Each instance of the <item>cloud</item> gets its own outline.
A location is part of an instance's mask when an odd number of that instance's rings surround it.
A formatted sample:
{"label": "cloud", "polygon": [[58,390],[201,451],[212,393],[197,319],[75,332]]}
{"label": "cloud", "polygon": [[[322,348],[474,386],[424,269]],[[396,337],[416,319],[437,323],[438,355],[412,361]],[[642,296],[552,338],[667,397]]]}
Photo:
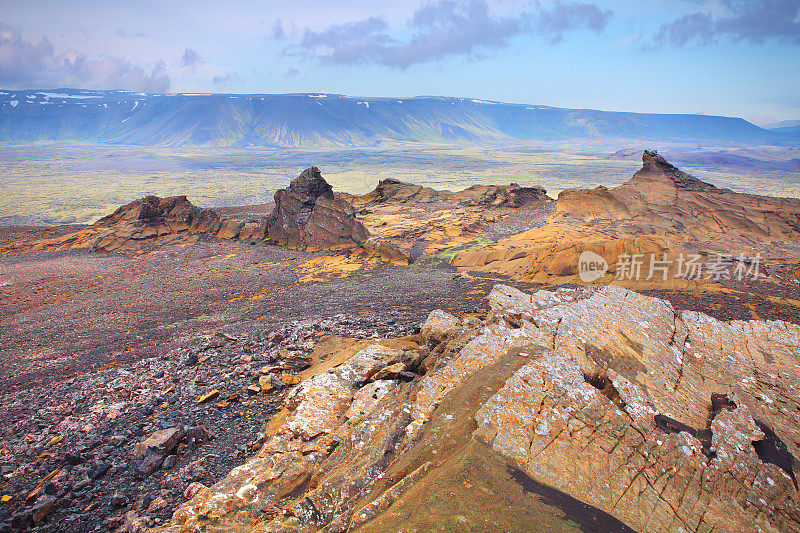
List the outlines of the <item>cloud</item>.
{"label": "cloud", "polygon": [[554,43],[561,41],[565,33],[581,28],[585,28],[598,33],[603,31],[612,15],[611,11],[601,9],[594,4],[582,3],[566,3],[556,2],[552,9],[548,10],[544,9],[539,12],[537,21],[535,25],[539,32],[548,37]]}
{"label": "cloud", "polygon": [[299,75],[299,71],[297,69],[293,68],[288,68],[290,69],[287,69],[284,75],[284,79],[294,78],[295,77]]}
{"label": "cloud", "polygon": [[281,19],[276,19],[273,23],[270,35],[272,39],[277,40],[282,40],[286,38],[286,35],[283,29]]}
{"label": "cloud", "polygon": [[479,48],[492,49],[506,46],[510,38],[520,33],[528,16],[525,12],[517,17],[492,17],[485,1],[475,0],[461,4],[447,0],[429,4],[416,11],[409,22],[409,26],[417,31],[411,40],[404,44],[394,46],[384,51],[383,58],[385,64],[393,67],[406,68],[410,65],[443,58],[450,55],[471,55]]}
{"label": "cloud", "polygon": [[366,62],[378,62],[391,40],[385,32],[387,25],[381,18],[371,17],[363,20],[332,25],[322,32],[316,32],[306,29],[298,46],[308,55],[315,57],[323,63],[351,64]]}
{"label": "cloud", "polygon": [[44,37],[37,43],[33,43],[23,40],[19,33],[7,26],[0,24],[0,83],[12,83],[17,79],[33,79],[41,72],[46,71],[53,55],[53,45]]}
{"label": "cloud", "polygon": [[181,66],[185,68],[195,68],[199,64],[203,62],[201,55],[195,50],[191,48],[186,48],[182,57],[181,62]]}
{"label": "cloud", "polygon": [[420,6],[406,23],[412,34],[404,41],[397,41],[389,35],[388,26],[380,17],[370,17],[362,20],[332,25],[320,32],[307,29],[297,46],[287,48],[288,54],[297,49],[304,55],[322,63],[343,64],[373,63],[403,69],[415,64],[438,60],[450,56],[477,57],[478,52],[505,47],[515,37],[522,34],[539,36],[554,44],[564,38],[564,33],[584,29],[596,32],[603,31],[612,13],[589,3],[555,2],[549,9],[537,4],[532,11],[523,11],[507,16],[497,16],[491,13],[485,0],[470,0],[464,3],[451,0],[440,0]]}
{"label": "cloud", "polygon": [[141,38],[147,35],[143,32],[129,33],[123,28],[117,28],[116,33],[118,36],[124,39],[128,39]]}
{"label": "cloud", "polygon": [[165,92],[169,89],[170,81],[164,62],[160,60],[148,73],[142,67],[134,65],[125,60],[111,56],[96,58],[90,58],[75,49],[70,49],[60,54],[55,54],[53,47],[45,36],[37,44],[24,40],[17,31],[0,23],[0,84],[12,87],[42,87],[65,86],[107,89],[122,89],[145,92]]}
{"label": "cloud", "polygon": [[656,44],[671,44],[677,46],[684,46],[690,44],[708,44],[715,41],[713,33],[713,26],[714,22],[711,16],[705,13],[698,12],[685,15],[671,22],[661,26],[655,38]]}
{"label": "cloud", "polygon": [[717,16],[701,11],[692,12],[662,25],[654,38],[654,44],[661,45],[683,46],[690,45],[705,45],[724,40],[757,44],[772,40],[787,42],[791,44],[800,44],[800,0],[722,0],[721,5],[723,13]]}
{"label": "cloud", "polygon": [[229,72],[223,75],[215,75],[212,79],[212,83],[216,85],[231,85],[242,80],[235,72]]}

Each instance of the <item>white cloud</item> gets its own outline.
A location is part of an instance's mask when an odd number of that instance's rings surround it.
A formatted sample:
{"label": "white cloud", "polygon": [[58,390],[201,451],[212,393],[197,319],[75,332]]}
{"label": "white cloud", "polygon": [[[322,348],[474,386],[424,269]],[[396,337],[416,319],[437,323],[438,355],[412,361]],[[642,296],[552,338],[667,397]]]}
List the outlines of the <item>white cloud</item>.
{"label": "white cloud", "polygon": [[46,36],[37,43],[27,41],[14,29],[0,24],[0,83],[10,87],[28,87],[77,86],[87,88],[120,89],[147,92],[166,92],[170,86],[170,77],[167,75],[164,62],[159,60],[148,71],[140,66],[132,64],[124,59],[108,55],[93,59],[80,51],[73,48],[57,55]]}

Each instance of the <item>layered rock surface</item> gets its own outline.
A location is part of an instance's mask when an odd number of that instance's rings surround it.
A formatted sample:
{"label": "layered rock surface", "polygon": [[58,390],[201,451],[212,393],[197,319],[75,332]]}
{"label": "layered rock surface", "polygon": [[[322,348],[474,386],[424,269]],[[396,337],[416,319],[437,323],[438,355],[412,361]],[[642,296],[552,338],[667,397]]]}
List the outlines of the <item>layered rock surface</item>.
{"label": "layered rock surface", "polygon": [[559,197],[553,221],[592,223],[605,223],[620,234],[653,233],[701,244],[717,237],[748,237],[770,241],[796,239],[800,230],[800,199],[769,197],[738,193],[713,186],[679,170],[654,151],[643,151],[643,167],[628,181],[615,189],[571,190],[563,191]]}
{"label": "layered rock surface", "polygon": [[149,196],[120,207],[112,214],[82,230],[55,238],[40,240],[29,247],[33,250],[48,249],[87,248],[97,251],[136,251],[146,244],[169,244],[193,242],[203,236],[211,239],[265,241],[296,249],[307,250],[332,250],[355,249],[370,256],[389,261],[408,260],[408,257],[390,244],[370,238],[369,232],[356,217],[354,208],[345,200],[334,196],[332,189],[315,166],[307,169],[286,188],[275,193],[275,205],[268,217],[222,217],[215,210],[196,207],[183,196],[163,198]]}
{"label": "layered rock surface", "polygon": [[[800,507],[795,475],[800,444],[800,327],[777,321],[722,322],[696,312],[676,312],[669,303],[614,286],[525,293],[498,284],[490,295],[491,312],[484,320],[471,315],[458,319],[441,310],[433,313],[418,336],[356,344],[300,376],[305,380],[284,399],[284,408],[266,428],[266,443],[252,460],[234,470],[225,480],[197,495],[174,514],[174,527],[189,531],[258,526],[260,531],[380,531],[403,525],[425,529],[425,524],[467,530],[494,530],[498,527],[527,527],[553,517],[523,488],[536,481],[592,506],[569,512],[551,527],[570,529],[587,513],[596,513],[594,527],[621,529],[623,523],[638,531],[714,531],[765,530],[800,531]],[[479,472],[504,463],[516,473],[505,481],[482,478]],[[454,512],[445,494],[461,493],[468,503]],[[498,489],[505,495],[504,506],[492,500]]]}
{"label": "layered rock surface", "polygon": [[222,238],[231,238],[237,235],[239,222],[223,219],[213,210],[195,207],[185,196],[161,198],[154,196],[147,196],[120,207],[113,213],[101,219],[93,225],[79,231],[51,239],[35,242],[31,249],[86,248],[97,251],[130,251],[138,249],[141,244],[146,243],[168,244],[197,238],[201,235]]}
{"label": "layered rock surface", "polygon": [[[654,254],[661,258],[667,252],[672,258],[681,253],[699,253],[707,256],[717,253],[753,256],[757,254],[769,261],[799,261],[800,252],[796,244],[800,238],[800,200],[744,194],[717,188],[677,169],[654,151],[644,151],[643,166],[629,181],[615,188],[573,189],[562,191],[547,225],[501,240],[495,244],[459,254],[453,263],[465,269],[500,272],[522,280],[556,283],[571,282],[582,283],[577,276],[579,255],[586,250],[600,254],[609,264],[607,281],[616,274],[615,264],[623,254]],[[672,275],[673,283],[662,284],[667,288],[681,288]]]}
{"label": "layered rock surface", "polygon": [[363,224],[356,219],[353,207],[345,200],[334,197],[332,187],[325,181],[317,167],[311,167],[290,183],[289,188],[277,191],[275,195],[275,208],[267,219],[266,233],[269,240],[289,247],[303,249],[316,249],[360,246],[367,241],[369,235]]}
{"label": "layered rock surface", "polygon": [[490,185],[475,185],[458,192],[435,189],[392,179],[385,179],[380,181],[377,187],[369,193],[359,197],[353,197],[352,201],[354,205],[360,208],[383,204],[389,202],[412,203],[430,203],[438,201],[453,200],[465,205],[476,205],[498,207],[502,206],[519,207],[537,201],[548,200],[546,192],[542,187],[522,187],[515,183],[506,186]]}

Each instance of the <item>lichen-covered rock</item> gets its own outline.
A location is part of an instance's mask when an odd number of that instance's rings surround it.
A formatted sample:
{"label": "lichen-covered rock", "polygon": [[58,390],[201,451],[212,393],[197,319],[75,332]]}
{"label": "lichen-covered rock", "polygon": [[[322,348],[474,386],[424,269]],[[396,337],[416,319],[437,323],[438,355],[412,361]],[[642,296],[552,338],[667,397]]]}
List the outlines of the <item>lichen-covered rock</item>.
{"label": "lichen-covered rock", "polygon": [[[489,296],[491,310],[483,324],[459,320],[443,312],[432,312],[426,337],[439,339],[436,365],[410,382],[379,380],[380,370],[406,364],[410,353],[429,354],[428,347],[407,347],[405,353],[375,343],[308,378],[287,396],[285,412],[276,416],[268,441],[253,459],[233,471],[224,481],[201,491],[175,513],[173,521],[191,532],[244,524],[268,531],[381,531],[382,521],[412,507],[406,496],[424,497],[416,487],[436,487],[450,494],[471,486],[459,472],[470,472],[461,451],[479,444],[514,470],[581,501],[639,531],[800,531],[800,509],[796,480],[800,402],[800,327],[782,322],[722,322],[694,312],[676,312],[669,303],[616,287],[564,289],[530,294],[498,284]],[[490,509],[500,517],[528,504],[526,490],[507,495],[507,510]],[[478,524],[487,510],[478,508],[463,523]]]}
{"label": "lichen-covered rock", "polygon": [[[718,415],[711,424],[714,438],[710,456],[705,455],[700,441],[688,432],[663,433],[653,422],[657,410],[643,398],[622,394],[619,406],[586,381],[581,366],[565,352],[556,351],[524,367],[478,413],[480,429],[499,453],[511,459],[535,479],[580,498],[587,503],[610,512],[639,531],[683,531],[742,530],[753,528],[788,530],[797,529],[797,493],[789,476],[777,466],[760,462],[752,444],[764,438],[744,405]],[[625,378],[617,375],[617,380],[630,385]]]}
{"label": "lichen-covered rock", "polygon": [[[491,297],[496,320],[522,315],[522,329],[533,323],[552,334],[554,350],[522,368],[478,413],[479,433],[498,451],[536,479],[608,512],[640,531],[800,530],[800,513],[793,468],[779,468],[782,445],[767,441],[760,425],[769,428],[787,448],[783,463],[791,465],[797,452],[800,327],[780,322],[721,322],[699,313],[676,313],[669,303],[615,287],[580,292],[581,297],[542,307],[537,298],[500,286]],[[714,415],[711,394],[726,394],[733,408]],[[701,442],[704,432],[711,434],[710,447]]]}
{"label": "lichen-covered rock", "polygon": [[[404,405],[404,401],[395,401],[390,412],[374,415],[383,398],[397,389],[395,384],[382,381],[368,383],[369,377],[388,362],[403,357],[403,352],[375,343],[357,352],[345,362],[305,380],[286,397],[284,419],[254,459],[236,469],[224,480],[210,488],[200,491],[194,498],[175,513],[174,520],[190,531],[201,531],[204,523],[222,520],[236,521],[245,516],[257,516],[261,508],[276,504],[281,499],[305,486],[314,475],[319,476],[326,470],[334,470],[344,463],[328,458],[336,449],[361,449],[359,461],[379,462],[384,456],[369,445],[371,452],[367,453],[365,439],[389,439],[387,446],[399,439],[393,433],[402,434],[403,422],[391,432],[392,425],[384,422],[390,416],[396,420]],[[375,475],[362,469],[363,478],[361,490],[368,490]],[[350,472],[347,482],[351,485],[358,476]],[[314,516],[308,516],[306,524],[319,520]]]}

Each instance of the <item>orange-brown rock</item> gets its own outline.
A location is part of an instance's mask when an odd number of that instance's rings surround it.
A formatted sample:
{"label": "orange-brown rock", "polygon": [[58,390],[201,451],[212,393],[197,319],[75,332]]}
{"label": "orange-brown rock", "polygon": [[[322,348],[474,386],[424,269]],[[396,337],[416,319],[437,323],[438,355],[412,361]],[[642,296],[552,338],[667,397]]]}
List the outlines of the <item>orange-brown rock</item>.
{"label": "orange-brown rock", "polygon": [[[800,530],[800,511],[795,473],[798,450],[797,380],[800,327],[782,322],[721,322],[695,312],[676,313],[668,303],[612,286],[601,290],[566,291],[559,296],[541,291],[531,296],[501,287],[493,307],[496,321],[521,314],[527,336],[550,330],[552,350],[524,367],[478,412],[479,433],[497,450],[537,480],[560,489],[613,514],[638,531]],[[714,396],[726,395],[721,408],[714,404]]]}
{"label": "orange-brown rock", "polygon": [[139,250],[143,245],[154,244],[165,244],[195,241],[202,235],[209,238],[236,239],[242,226],[242,221],[221,218],[214,210],[195,207],[185,196],[161,198],[154,196],[147,196],[120,207],[113,213],[99,220],[95,224],[59,237],[43,239],[17,246],[16,249],[36,251],[46,249],[87,248],[94,251],[115,252],[130,252]]}
{"label": "orange-brown rock", "polygon": [[454,198],[469,205],[521,207],[532,202],[544,201],[549,199],[544,188],[539,186],[533,187],[522,187],[515,183],[506,186],[488,185],[474,185],[462,191],[455,193]]}
{"label": "orange-brown rock", "polygon": [[266,241],[301,250],[349,250],[380,261],[409,264],[410,258],[408,254],[384,239],[370,239],[368,231],[356,217],[354,209],[346,200],[334,197],[331,186],[325,181],[316,167],[308,168],[285,189],[275,193],[275,205],[269,216],[252,218],[228,218],[220,216],[215,210],[196,207],[183,196],[164,198],[149,196],[123,206],[94,224],[76,232],[54,238],[39,240],[30,245],[25,244],[15,245],[17,250],[81,248],[110,252],[114,251],[131,252],[141,250],[143,244],[174,244],[196,241],[201,235],[211,239],[231,240]]}
{"label": "orange-brown rock", "polygon": [[353,205],[359,208],[390,202],[407,202],[411,201],[421,203],[428,203],[438,199],[442,199],[449,195],[449,191],[438,191],[431,188],[404,182],[390,178],[381,180],[373,191],[359,197],[353,197],[352,200]]}
{"label": "orange-brown rock", "polygon": [[662,235],[666,237],[701,244],[709,243],[719,236],[731,241],[736,237],[746,237],[768,241],[797,239],[800,219],[800,200],[744,194],[717,188],[677,169],[655,152],[645,151],[643,155],[643,167],[628,181],[615,189],[569,190],[560,193],[552,221],[602,224],[620,234],[644,233]]}
{"label": "orange-brown rock", "polygon": [[148,196],[121,207],[110,215],[101,219],[90,227],[83,239],[78,239],[75,244],[86,246],[94,250],[111,251],[128,248],[135,246],[136,242],[148,240],[166,242],[178,238],[185,238],[191,235],[206,234],[213,237],[220,233],[222,238],[231,238],[229,234],[236,232],[212,210],[196,207],[183,196],[163,198]]}
{"label": "orange-brown rock", "polygon": [[548,199],[546,192],[542,187],[522,187],[515,183],[506,186],[490,185],[474,185],[456,193],[445,190],[438,190],[393,179],[385,179],[380,181],[376,188],[368,194],[352,198],[353,205],[361,209],[367,207],[388,203],[431,203],[438,201],[454,200],[465,205],[476,205],[498,207],[502,206],[519,207],[534,201],[540,201]]}
{"label": "orange-brown rock", "polygon": [[421,327],[421,334],[427,339],[440,341],[444,339],[459,326],[460,321],[452,315],[442,310],[433,310]]}
{"label": "orange-brown rock", "polygon": [[[617,272],[614,266],[624,254],[640,254],[662,258],[665,252],[673,262],[680,253],[697,253],[707,257],[717,254],[756,256],[771,261],[800,260],[794,244],[800,237],[800,200],[751,195],[717,188],[677,169],[655,152],[644,151],[643,166],[629,181],[618,187],[562,191],[547,225],[509,237],[486,247],[466,251],[456,255],[453,264],[467,270],[481,270],[504,273],[522,280],[556,283],[570,282],[583,283],[578,277],[578,259],[584,250],[600,254],[609,263],[608,275],[599,281],[609,283]],[[651,283],[642,278],[642,283],[629,282],[635,287],[659,284],[659,288],[684,288],[689,284],[676,276],[674,270]]]}

